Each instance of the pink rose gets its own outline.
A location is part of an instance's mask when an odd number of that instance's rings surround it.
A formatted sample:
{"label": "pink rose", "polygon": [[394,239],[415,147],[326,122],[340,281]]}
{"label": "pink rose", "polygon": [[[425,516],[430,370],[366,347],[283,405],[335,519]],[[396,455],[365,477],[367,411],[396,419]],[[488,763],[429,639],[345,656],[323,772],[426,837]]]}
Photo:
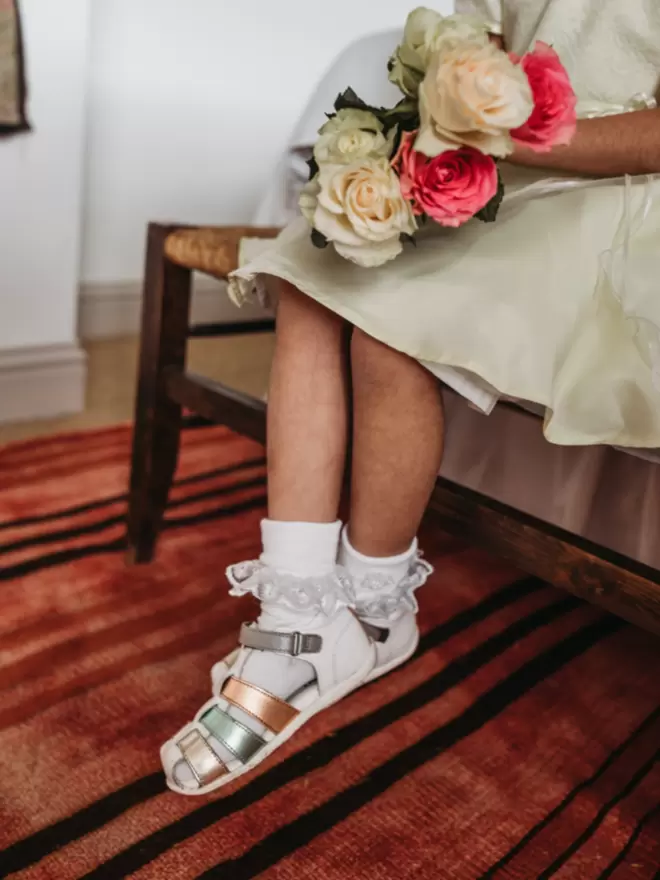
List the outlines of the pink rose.
{"label": "pink rose", "polygon": [[496,194],[498,187],[497,167],[494,160],[480,151],[467,146],[447,151],[430,158],[415,150],[413,146],[417,132],[404,134],[400,148],[393,162],[399,174],[402,194],[411,202],[416,215],[425,214],[441,226],[458,227],[474,217]]}
{"label": "pink rose", "polygon": [[567,73],[555,51],[547,43],[537,42],[534,51],[520,58],[512,54],[511,59],[520,65],[529,79],[535,106],[529,119],[521,126],[511,132],[514,142],[540,153],[550,151],[554,146],[569,144],[576,131],[576,96]]}

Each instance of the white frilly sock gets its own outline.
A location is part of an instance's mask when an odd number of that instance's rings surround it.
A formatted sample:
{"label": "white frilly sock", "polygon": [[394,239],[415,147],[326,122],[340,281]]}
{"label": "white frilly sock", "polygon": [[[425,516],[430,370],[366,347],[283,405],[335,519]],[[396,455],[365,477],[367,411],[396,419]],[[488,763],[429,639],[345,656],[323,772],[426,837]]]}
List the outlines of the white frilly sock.
{"label": "white frilly sock", "polygon": [[284,574],[291,574],[297,577],[311,577],[329,574],[335,569],[341,525],[340,520],[332,523],[288,522],[264,519],[261,524],[263,551],[260,560],[267,566]]}
{"label": "white frilly sock", "polygon": [[418,543],[416,538],[404,553],[388,557],[370,557],[357,551],[351,544],[347,529],[343,529],[341,538],[338,562],[347,572],[351,579],[356,613],[363,619],[372,623],[384,620],[393,622],[410,613],[416,614],[419,609],[413,592],[425,582],[432,570],[431,566],[419,558]]}
{"label": "white frilly sock", "polygon": [[376,574],[391,578],[395,582],[400,581],[408,572],[412,561],[416,556],[418,549],[417,539],[414,540],[408,550],[398,555],[387,557],[369,557],[356,550],[352,545],[348,536],[348,528],[344,528],[342,532],[339,553],[339,564],[346,569],[356,582],[355,588],[359,588],[359,581],[366,576]]}

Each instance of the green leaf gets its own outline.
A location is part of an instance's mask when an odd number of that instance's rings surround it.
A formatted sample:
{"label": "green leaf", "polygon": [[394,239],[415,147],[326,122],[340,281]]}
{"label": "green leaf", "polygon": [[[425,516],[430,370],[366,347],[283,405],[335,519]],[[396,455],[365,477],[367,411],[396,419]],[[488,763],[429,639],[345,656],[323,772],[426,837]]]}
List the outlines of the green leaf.
{"label": "green leaf", "polygon": [[317,230],[313,228],[311,235],[312,244],[319,249],[323,249],[327,247],[329,243],[328,239],[321,233]]}
{"label": "green leaf", "polygon": [[389,108],[370,106],[358,96],[352,88],[347,88],[344,92],[338,95],[334,105],[336,113],[344,109],[355,109],[370,112],[382,123],[386,134],[397,126],[403,131],[412,131],[419,128],[420,122],[419,112],[417,103],[409,98],[403,98],[394,108]]}
{"label": "green leaf", "polygon": [[335,101],[334,107],[337,112],[343,109],[356,109],[377,112],[359,97],[352,88],[348,87],[343,93],[340,93]]}
{"label": "green leaf", "polygon": [[487,223],[496,221],[497,216],[505,193],[504,184],[498,168],[498,187],[495,195],[484,207],[484,208],[475,215],[477,219]]}
{"label": "green leaf", "polygon": [[403,131],[412,131],[418,129],[420,125],[420,120],[419,111],[417,103],[407,98],[405,98],[394,107],[388,110],[380,111],[380,118],[387,131],[396,125]]}
{"label": "green leaf", "polygon": [[411,235],[406,233],[401,233],[400,239],[403,244],[409,243],[416,247],[417,247],[417,243],[415,238]]}
{"label": "green leaf", "polygon": [[399,123],[399,127],[400,131],[406,133],[418,131],[420,127],[420,121],[419,116],[415,116],[415,117],[404,119]]}
{"label": "green leaf", "polygon": [[319,167],[313,155],[307,162],[309,169],[310,169],[309,180],[311,180],[317,175],[319,171]]}
{"label": "green leaf", "polygon": [[386,111],[387,116],[405,117],[413,115],[419,115],[418,110],[418,102],[406,97],[401,100],[392,108]]}

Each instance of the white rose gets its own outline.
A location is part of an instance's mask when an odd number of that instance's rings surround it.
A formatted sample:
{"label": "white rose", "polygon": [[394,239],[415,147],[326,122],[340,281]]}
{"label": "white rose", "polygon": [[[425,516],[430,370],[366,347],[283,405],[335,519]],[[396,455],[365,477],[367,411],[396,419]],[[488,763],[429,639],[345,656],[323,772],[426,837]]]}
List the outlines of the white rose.
{"label": "white rose", "polygon": [[406,22],[403,39],[390,62],[390,80],[400,88],[407,96],[415,97],[434,53],[441,49],[445,50],[458,43],[469,41],[481,45],[486,45],[488,41],[488,26],[486,22],[472,16],[456,15],[445,17],[430,9],[419,7],[410,13]]}
{"label": "white rose", "polygon": [[480,46],[468,41],[433,55],[419,93],[421,126],[414,148],[428,156],[435,156],[445,151],[464,145],[472,146],[489,155],[504,157],[512,151],[513,147],[510,131],[520,126],[529,118],[534,106],[532,93],[527,77],[522,69],[511,61],[507,54],[490,43]]}
{"label": "white rose", "polygon": [[409,204],[402,195],[399,180],[388,159],[384,158],[366,158],[350,165],[324,165],[317,176],[304,187],[300,202],[301,209],[308,222],[332,244],[339,255],[361,266],[368,267],[378,266],[396,257],[402,251],[401,234],[413,235],[417,227]]}
{"label": "white rose", "polygon": [[302,215],[306,219],[310,226],[314,227],[314,217],[318,202],[318,196],[320,192],[319,179],[318,174],[307,182],[303,187],[300,194],[299,205]]}
{"label": "white rose", "polygon": [[395,132],[394,128],[386,137],[383,130],[383,125],[374,114],[368,111],[347,108],[338,111],[336,115],[323,125],[319,131],[319,137],[314,148],[314,156],[318,165],[328,164],[348,164],[369,157],[377,158],[383,156],[389,157],[393,151]]}

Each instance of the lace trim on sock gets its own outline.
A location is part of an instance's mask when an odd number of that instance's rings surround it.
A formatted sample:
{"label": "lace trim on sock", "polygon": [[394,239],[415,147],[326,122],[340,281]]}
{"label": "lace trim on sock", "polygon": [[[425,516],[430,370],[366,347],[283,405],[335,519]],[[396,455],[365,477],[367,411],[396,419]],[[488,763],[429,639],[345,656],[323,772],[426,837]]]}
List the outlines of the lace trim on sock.
{"label": "lace trim on sock", "polygon": [[358,616],[393,621],[407,611],[417,613],[419,607],[414,592],[420,587],[424,585],[434,570],[432,566],[418,554],[412,562],[408,572],[402,579],[396,580],[390,576],[380,573],[367,574],[357,583],[355,610]]}
{"label": "lace trim on sock", "polygon": [[230,595],[237,597],[252,595],[262,602],[276,603],[294,610],[318,611],[330,616],[342,608],[355,607],[355,597],[351,578],[341,568],[325,576],[302,578],[278,572],[257,560],[240,563],[227,568],[226,574],[231,586]]}

